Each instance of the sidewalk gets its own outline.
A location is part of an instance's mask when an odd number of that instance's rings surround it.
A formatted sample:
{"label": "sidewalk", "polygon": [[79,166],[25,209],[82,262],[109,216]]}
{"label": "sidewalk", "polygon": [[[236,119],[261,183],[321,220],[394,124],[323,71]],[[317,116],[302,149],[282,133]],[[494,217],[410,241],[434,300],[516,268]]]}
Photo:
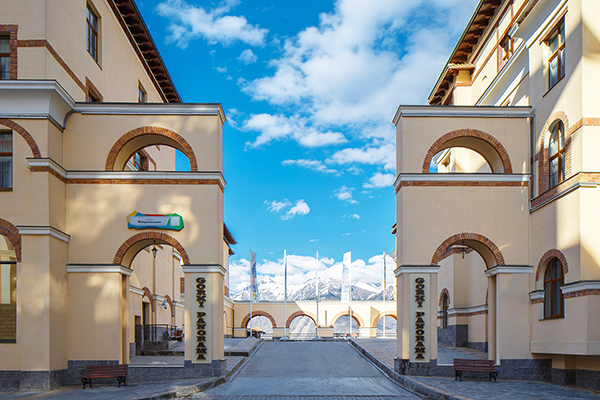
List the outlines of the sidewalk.
{"label": "sidewalk", "polygon": [[[514,400],[524,399],[567,400],[577,399],[586,400],[600,400],[600,392],[593,391],[576,387],[564,386],[545,382],[513,381],[504,380],[499,376],[497,384],[486,380],[467,379],[462,381],[457,381],[453,378],[439,377],[427,377],[400,375],[394,372],[394,362],[396,351],[396,339],[353,339],[349,342],[360,352],[394,380],[408,389],[433,399],[456,400],[503,400],[507,399]],[[440,347],[441,352],[445,352],[449,357],[456,349]],[[470,356],[476,358],[481,357],[476,352]]]}

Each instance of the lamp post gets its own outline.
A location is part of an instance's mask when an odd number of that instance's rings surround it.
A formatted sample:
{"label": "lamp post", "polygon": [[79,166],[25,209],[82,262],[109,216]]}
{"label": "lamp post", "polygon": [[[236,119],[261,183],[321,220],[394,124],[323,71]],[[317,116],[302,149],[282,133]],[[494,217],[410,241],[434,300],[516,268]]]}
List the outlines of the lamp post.
{"label": "lamp post", "polygon": [[156,257],[158,250],[155,245],[151,250],[153,257],[152,280],[152,298],[153,320],[153,340],[156,341],[156,326],[157,322],[156,309],[157,306],[156,301]]}

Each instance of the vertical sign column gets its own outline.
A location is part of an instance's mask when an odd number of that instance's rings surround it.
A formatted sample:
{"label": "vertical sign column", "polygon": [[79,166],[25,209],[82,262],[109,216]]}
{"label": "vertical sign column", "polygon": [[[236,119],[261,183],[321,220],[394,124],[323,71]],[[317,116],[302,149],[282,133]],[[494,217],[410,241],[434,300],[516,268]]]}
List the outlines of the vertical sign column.
{"label": "vertical sign column", "polygon": [[410,288],[410,305],[409,324],[410,346],[410,362],[419,363],[426,363],[430,362],[431,355],[430,348],[430,306],[429,302],[430,278],[430,274],[410,274],[409,282]]}
{"label": "vertical sign column", "polygon": [[211,282],[211,274],[196,274],[191,274],[194,291],[191,299],[192,303],[190,316],[193,324],[192,333],[192,355],[191,359],[192,363],[212,363],[212,339],[211,324],[212,316],[211,291],[212,287]]}

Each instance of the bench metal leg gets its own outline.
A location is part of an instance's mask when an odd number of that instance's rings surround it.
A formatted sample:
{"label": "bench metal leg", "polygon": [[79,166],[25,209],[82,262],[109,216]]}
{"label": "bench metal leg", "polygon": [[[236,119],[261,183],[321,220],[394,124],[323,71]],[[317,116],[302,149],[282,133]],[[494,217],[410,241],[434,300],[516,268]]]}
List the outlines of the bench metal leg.
{"label": "bench metal leg", "polygon": [[126,376],[122,376],[124,377],[117,377],[117,379],[119,387],[120,387],[123,382],[124,386],[126,386],[126,385]]}
{"label": "bench metal leg", "polygon": [[490,378],[489,380],[490,382],[493,377],[495,383],[497,383],[497,378],[498,372],[490,372]]}
{"label": "bench metal leg", "polygon": [[455,371],[455,380],[460,379],[460,381],[462,381],[462,377],[463,371]]}
{"label": "bench metal leg", "polygon": [[91,383],[91,379],[87,378],[81,378],[82,383],[83,385],[83,389],[85,389],[85,387],[88,383],[90,388],[92,387]]}

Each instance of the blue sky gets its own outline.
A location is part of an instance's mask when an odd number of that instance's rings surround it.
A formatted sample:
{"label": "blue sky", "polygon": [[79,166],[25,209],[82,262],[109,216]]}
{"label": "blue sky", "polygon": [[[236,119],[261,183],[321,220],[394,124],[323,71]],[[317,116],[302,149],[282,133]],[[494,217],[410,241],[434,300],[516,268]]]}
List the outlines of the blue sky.
{"label": "blue sky", "polygon": [[[224,176],[227,182],[224,195],[224,219],[238,243],[230,260],[232,291],[246,284],[249,249],[257,253],[259,275],[281,278],[283,251],[287,249],[290,283],[298,283],[314,275],[317,249],[321,256],[320,274],[341,279],[342,253],[352,251],[353,279],[369,282],[381,282],[382,253],[394,251],[395,241],[389,230],[395,221],[395,195],[392,185],[395,174],[395,135],[391,119],[399,104],[423,104],[477,4],[477,0],[321,0],[273,1],[227,0],[223,1],[173,0],[154,1],[138,0],[138,5],[183,100],[187,103],[222,103],[227,119],[223,135]],[[393,283],[392,268],[388,268],[388,283]]]}

